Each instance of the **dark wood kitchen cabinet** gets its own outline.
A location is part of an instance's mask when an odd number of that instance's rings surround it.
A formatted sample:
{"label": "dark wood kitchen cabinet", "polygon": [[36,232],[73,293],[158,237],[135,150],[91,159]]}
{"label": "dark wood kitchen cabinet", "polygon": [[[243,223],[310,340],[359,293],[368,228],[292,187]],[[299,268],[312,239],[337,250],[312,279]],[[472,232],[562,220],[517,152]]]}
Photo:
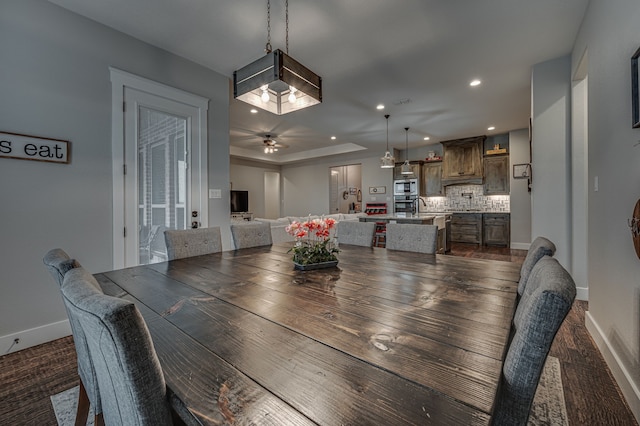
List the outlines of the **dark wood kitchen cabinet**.
{"label": "dark wood kitchen cabinet", "polygon": [[483,217],[483,213],[455,213],[452,215],[451,226],[451,242],[473,243],[482,245],[483,229],[482,230]]}
{"label": "dark wood kitchen cabinet", "polygon": [[497,155],[493,156],[484,156],[484,172],[485,176],[484,185],[484,195],[509,195],[510,189],[509,162],[509,155]]}
{"label": "dark wood kitchen cabinet", "polygon": [[490,245],[508,247],[510,246],[510,213],[485,213],[483,220],[483,237],[484,245]]}
{"label": "dark wood kitchen cabinet", "polygon": [[482,158],[483,146],[486,136],[478,136],[476,137],[441,142],[443,147],[442,185],[448,185],[465,183],[472,184],[483,184],[483,163]]}
{"label": "dark wood kitchen cabinet", "polygon": [[430,162],[425,162],[422,167],[422,173],[423,181],[421,185],[424,189],[424,196],[430,197],[431,196],[443,196],[444,192],[442,184],[442,161],[432,161]]}

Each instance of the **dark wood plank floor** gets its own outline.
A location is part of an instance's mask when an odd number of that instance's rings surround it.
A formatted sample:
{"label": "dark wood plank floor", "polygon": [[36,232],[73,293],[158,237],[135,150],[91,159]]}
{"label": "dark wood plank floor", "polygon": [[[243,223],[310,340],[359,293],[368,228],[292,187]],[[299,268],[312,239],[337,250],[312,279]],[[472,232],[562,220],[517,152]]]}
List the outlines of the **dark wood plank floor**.
{"label": "dark wood plank floor", "polygon": [[[566,402],[570,425],[638,425],[605,363],[584,325],[584,316],[588,306],[587,302],[577,301],[562,326],[551,348],[551,355],[560,358]],[[75,353],[71,336],[0,357],[0,425],[56,425],[55,418],[49,396],[78,384]],[[476,245],[453,244],[451,255],[511,261],[521,263],[527,251],[502,248],[480,248]]]}

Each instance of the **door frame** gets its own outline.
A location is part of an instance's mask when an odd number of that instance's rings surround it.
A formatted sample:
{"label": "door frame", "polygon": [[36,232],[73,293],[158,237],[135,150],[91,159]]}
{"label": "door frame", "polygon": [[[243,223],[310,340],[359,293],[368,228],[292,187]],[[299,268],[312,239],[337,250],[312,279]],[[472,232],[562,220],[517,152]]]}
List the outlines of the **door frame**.
{"label": "door frame", "polygon": [[[125,87],[130,88],[191,106],[198,110],[196,120],[192,125],[191,173],[201,178],[192,180],[192,184],[200,194],[200,203],[199,208],[201,227],[208,227],[208,201],[207,192],[208,184],[207,161],[207,118],[209,99],[126,72],[113,67],[109,67],[112,90],[112,167],[113,193],[112,200],[113,234],[112,245],[113,261],[112,268],[117,269],[135,265],[127,264],[126,241],[127,235],[133,236],[137,235],[137,229],[127,229],[125,205],[127,178],[125,147]],[[137,158],[132,160],[137,164]],[[132,189],[137,192],[137,187]],[[129,172],[135,174],[135,170]]]}

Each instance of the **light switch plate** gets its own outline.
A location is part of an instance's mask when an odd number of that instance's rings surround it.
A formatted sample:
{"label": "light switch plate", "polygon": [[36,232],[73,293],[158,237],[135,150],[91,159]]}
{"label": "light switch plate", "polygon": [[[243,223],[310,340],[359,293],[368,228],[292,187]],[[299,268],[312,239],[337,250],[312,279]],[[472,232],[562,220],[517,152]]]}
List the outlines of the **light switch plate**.
{"label": "light switch plate", "polygon": [[222,197],[221,190],[222,189],[209,189],[209,198],[212,199],[218,199]]}

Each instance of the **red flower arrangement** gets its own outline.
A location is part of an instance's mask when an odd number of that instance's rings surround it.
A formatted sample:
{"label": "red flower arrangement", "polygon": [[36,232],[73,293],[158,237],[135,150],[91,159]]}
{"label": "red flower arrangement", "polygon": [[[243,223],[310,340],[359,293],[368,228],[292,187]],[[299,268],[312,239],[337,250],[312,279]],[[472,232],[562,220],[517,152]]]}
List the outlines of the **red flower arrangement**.
{"label": "red flower arrangement", "polygon": [[303,222],[294,221],[286,228],[286,232],[296,238],[295,245],[288,251],[294,254],[293,259],[294,263],[301,265],[305,265],[337,261],[336,255],[339,251],[335,244],[331,235],[331,230],[335,227],[336,221],[330,218],[310,219]]}

